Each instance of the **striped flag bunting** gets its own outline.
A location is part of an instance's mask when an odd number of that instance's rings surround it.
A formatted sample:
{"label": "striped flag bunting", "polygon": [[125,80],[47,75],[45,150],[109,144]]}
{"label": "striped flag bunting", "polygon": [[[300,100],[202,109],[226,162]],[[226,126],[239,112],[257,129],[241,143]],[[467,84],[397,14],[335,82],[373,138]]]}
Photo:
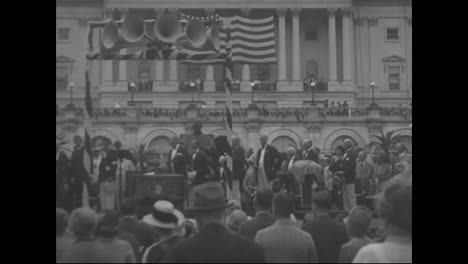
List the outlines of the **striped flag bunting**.
{"label": "striped flag bunting", "polygon": [[[216,52],[206,47],[197,47],[185,45],[178,49],[174,47],[160,51],[142,44],[141,50],[133,54],[105,53],[99,52],[89,56],[88,59],[93,60],[181,60],[185,63],[208,64],[223,64],[230,53],[232,57],[231,62],[245,64],[276,63],[276,52],[274,27],[275,21],[273,16],[258,19],[256,18],[248,18],[237,15],[232,17],[219,17],[223,22],[230,25],[231,43],[231,52],[226,52],[226,27],[219,29],[220,39],[220,50]],[[94,29],[102,28],[107,22],[90,22],[89,26],[88,43],[89,47],[93,48],[93,33]],[[151,23],[155,20],[146,20],[146,23]]]}
{"label": "striped flag bunting", "polygon": [[[225,72],[225,87],[226,95],[225,118],[225,124],[227,135],[227,139],[229,147],[228,149],[228,153],[225,154],[226,158],[226,165],[229,175],[233,176],[232,175],[233,171],[232,148],[232,133],[233,135],[232,128],[232,87],[233,65],[231,60],[231,56],[227,56],[225,60],[224,66]],[[226,42],[225,40],[226,46],[226,51],[229,55],[232,51],[231,48],[231,37],[229,23],[226,32]]]}

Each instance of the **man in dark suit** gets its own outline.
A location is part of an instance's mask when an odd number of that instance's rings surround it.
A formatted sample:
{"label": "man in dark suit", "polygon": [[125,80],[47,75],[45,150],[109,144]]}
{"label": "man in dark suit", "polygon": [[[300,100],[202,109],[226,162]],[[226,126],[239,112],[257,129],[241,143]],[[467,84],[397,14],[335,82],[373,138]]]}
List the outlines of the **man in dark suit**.
{"label": "man in dark suit", "polygon": [[193,185],[198,185],[203,183],[207,181],[208,179],[207,175],[210,175],[209,165],[208,164],[208,160],[204,151],[197,140],[193,140],[192,143],[192,148],[193,152],[191,165],[192,173],[196,174],[193,176]]}
{"label": "man in dark suit", "polygon": [[89,187],[90,180],[83,163],[84,155],[84,151],[83,140],[80,136],[76,135],[74,138],[74,142],[75,146],[71,156],[70,167],[71,183],[71,190],[73,198],[73,208],[82,207],[82,198],[84,183]]}
{"label": "man in dark suit", "polygon": [[331,218],[328,214],[331,207],[331,197],[327,191],[323,191],[316,194],[313,201],[313,210],[315,218],[302,226],[303,230],[311,234],[315,244],[317,252],[317,263],[338,263],[341,246],[349,241],[347,231],[344,225]]}
{"label": "man in dark suit", "polygon": [[174,263],[264,263],[265,261],[262,248],[249,239],[231,233],[224,225],[226,214],[226,208],[231,205],[225,201],[223,188],[219,182],[208,182],[194,187],[195,198],[193,207],[186,209],[194,213],[199,227],[199,232],[194,236],[181,241],[169,254],[163,262]]}
{"label": "man in dark suit", "polygon": [[237,186],[233,189],[239,190],[239,197],[241,197],[240,193],[244,192],[243,186],[243,182],[247,167],[247,163],[246,161],[244,149],[242,147],[240,143],[240,139],[237,137],[233,137],[232,142],[233,149],[232,153],[233,165],[233,177],[234,184]]}
{"label": "man in dark suit", "polygon": [[261,148],[257,152],[257,169],[258,187],[261,188],[265,187],[272,188],[272,181],[276,178],[280,165],[280,157],[279,153],[276,148],[266,143],[268,139],[266,135],[261,135],[260,140]]}
{"label": "man in dark suit", "polygon": [[65,200],[64,202],[65,194],[65,185],[69,186],[68,185],[68,180],[65,178],[67,177],[68,159],[66,155],[61,151],[59,151],[60,146],[57,142],[56,144],[56,206],[59,207],[64,207],[65,205]]}
{"label": "man in dark suit", "polygon": [[314,161],[318,163],[318,154],[314,151],[313,147],[313,143],[312,140],[308,139],[306,140],[305,140],[303,144],[303,148],[302,159],[305,160],[310,160]]}
{"label": "man in dark suit", "polygon": [[344,183],[342,187],[343,202],[343,206],[346,211],[350,211],[356,204],[356,200],[355,189],[357,157],[355,152],[353,150],[353,142],[349,139],[345,139],[343,143],[345,149],[345,153],[343,157],[342,167],[344,174]]}
{"label": "man in dark suit", "polygon": [[[171,142],[171,144],[173,149],[170,151],[169,156],[167,163],[167,168],[169,168],[170,172],[173,173],[179,173],[183,171],[184,169],[184,164],[185,166],[185,170],[187,170],[187,164],[189,159],[189,155],[184,143],[180,141],[179,137],[174,137]],[[176,168],[175,164],[176,162],[177,164],[177,168]],[[178,155],[176,154],[180,154],[183,156]]]}
{"label": "man in dark suit", "polygon": [[272,210],[273,192],[271,189],[261,189],[256,192],[254,201],[254,205],[256,213],[254,218],[245,222],[241,224],[239,234],[250,239],[254,240],[256,233],[260,230],[272,225],[275,221],[275,220],[271,213]]}

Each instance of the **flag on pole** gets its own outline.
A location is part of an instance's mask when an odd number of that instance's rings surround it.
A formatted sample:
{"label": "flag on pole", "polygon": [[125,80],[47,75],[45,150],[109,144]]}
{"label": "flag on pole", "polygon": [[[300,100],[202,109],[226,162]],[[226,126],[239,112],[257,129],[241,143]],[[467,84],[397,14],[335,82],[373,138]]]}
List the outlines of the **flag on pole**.
{"label": "flag on pole", "polygon": [[87,184],[93,172],[93,165],[91,147],[91,142],[90,131],[92,127],[92,119],[93,109],[91,95],[91,87],[89,75],[90,68],[92,61],[88,60],[86,65],[85,78],[85,100],[84,123],[84,150],[83,161],[85,170],[87,174],[87,178],[84,182],[82,198],[82,205],[88,207],[89,207],[89,192]]}

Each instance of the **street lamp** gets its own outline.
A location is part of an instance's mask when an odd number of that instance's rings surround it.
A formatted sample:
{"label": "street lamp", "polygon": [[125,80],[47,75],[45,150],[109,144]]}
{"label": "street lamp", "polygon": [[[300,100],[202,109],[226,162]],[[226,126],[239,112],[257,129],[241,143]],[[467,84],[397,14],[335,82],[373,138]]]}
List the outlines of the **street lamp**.
{"label": "street lamp", "polygon": [[70,104],[68,105],[73,106],[73,93],[74,83],[72,82],[70,82],[68,86],[69,86],[70,92]]}
{"label": "street lamp", "polygon": [[134,92],[136,88],[136,84],[133,82],[131,82],[130,85],[131,96],[131,100],[130,105],[133,106],[135,105],[134,100]]}
{"label": "street lamp", "polygon": [[312,95],[312,106],[315,106],[315,89],[316,83],[313,79],[310,84]]}
{"label": "street lamp", "polygon": [[374,92],[375,86],[375,82],[371,82],[370,84],[372,91],[372,100],[371,107],[377,107],[377,104],[375,102]]}
{"label": "street lamp", "polygon": [[192,90],[192,102],[194,102],[194,98],[195,88],[195,84],[192,80],[190,83],[190,86]]}

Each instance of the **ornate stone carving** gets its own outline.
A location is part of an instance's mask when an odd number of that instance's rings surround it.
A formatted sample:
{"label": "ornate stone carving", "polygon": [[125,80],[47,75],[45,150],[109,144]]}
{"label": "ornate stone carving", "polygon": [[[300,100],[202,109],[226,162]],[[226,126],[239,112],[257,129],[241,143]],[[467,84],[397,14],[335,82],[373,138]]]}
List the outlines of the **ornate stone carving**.
{"label": "ornate stone carving", "polygon": [[380,123],[374,122],[372,122],[368,124],[368,129],[370,134],[377,134],[381,132],[382,130],[382,124]]}
{"label": "ornate stone carving", "polygon": [[322,123],[320,122],[309,122],[311,123],[306,123],[306,128],[310,131],[308,132],[315,133],[320,133],[320,132],[322,128]]}
{"label": "ornate stone carving", "polygon": [[277,11],[279,16],[285,16],[287,11],[287,8],[278,8]]}
{"label": "ornate stone carving", "polygon": [[124,132],[128,134],[132,134],[137,133],[138,129],[138,125],[134,123],[128,123],[123,126]]}
{"label": "ornate stone carving", "polygon": [[254,132],[258,133],[260,130],[260,124],[258,123],[247,123],[246,126],[245,126],[248,132]]}

